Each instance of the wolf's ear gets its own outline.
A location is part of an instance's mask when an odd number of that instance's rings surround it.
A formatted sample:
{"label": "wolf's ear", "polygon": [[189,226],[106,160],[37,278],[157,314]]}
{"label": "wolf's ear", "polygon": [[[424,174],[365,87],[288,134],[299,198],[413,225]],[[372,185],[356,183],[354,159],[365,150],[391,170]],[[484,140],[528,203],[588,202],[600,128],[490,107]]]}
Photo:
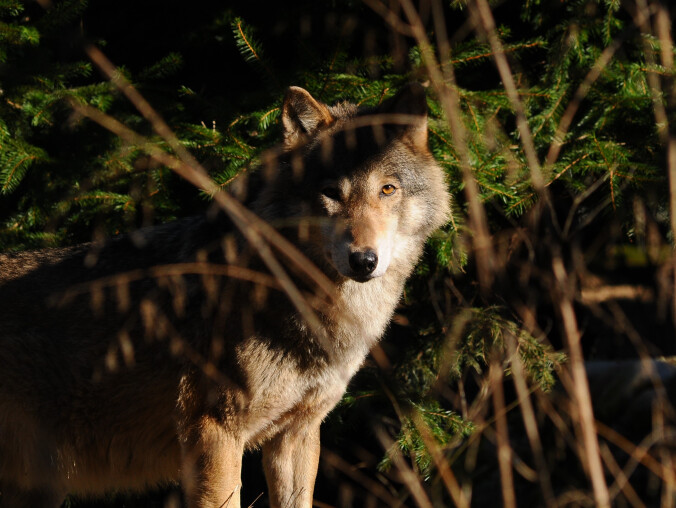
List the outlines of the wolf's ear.
{"label": "wolf's ear", "polygon": [[414,82],[408,84],[393,97],[382,104],[379,108],[379,112],[385,114],[394,114],[405,115],[409,118],[409,122],[396,128],[397,131],[402,133],[411,139],[416,146],[427,147],[427,138],[428,134],[427,125],[427,106],[425,89],[420,83]]}
{"label": "wolf's ear", "polygon": [[287,147],[291,147],[297,144],[306,137],[314,135],[318,130],[333,123],[334,119],[326,105],[316,100],[303,88],[293,86],[288,89],[284,98],[282,109],[282,123],[283,127],[284,143]]}

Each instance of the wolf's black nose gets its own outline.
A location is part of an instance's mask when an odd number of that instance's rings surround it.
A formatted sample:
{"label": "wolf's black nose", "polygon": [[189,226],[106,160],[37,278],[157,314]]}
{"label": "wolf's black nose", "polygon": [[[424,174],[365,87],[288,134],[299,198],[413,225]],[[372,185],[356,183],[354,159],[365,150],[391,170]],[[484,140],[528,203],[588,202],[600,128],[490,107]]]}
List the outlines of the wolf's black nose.
{"label": "wolf's black nose", "polygon": [[363,252],[359,251],[351,253],[349,256],[349,264],[352,269],[357,275],[364,276],[371,274],[375,269],[378,262],[378,258],[376,252],[370,249]]}

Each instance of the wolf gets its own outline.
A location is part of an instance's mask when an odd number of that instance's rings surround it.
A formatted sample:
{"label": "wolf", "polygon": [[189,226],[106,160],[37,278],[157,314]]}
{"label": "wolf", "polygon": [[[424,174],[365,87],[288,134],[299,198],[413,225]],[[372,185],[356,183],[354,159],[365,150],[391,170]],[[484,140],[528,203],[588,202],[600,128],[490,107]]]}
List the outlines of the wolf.
{"label": "wolf", "polygon": [[[447,221],[450,200],[443,172],[428,150],[426,93],[420,84],[411,84],[375,109],[344,102],[329,107],[298,86],[287,90],[281,110],[283,141],[277,157],[262,166],[260,190],[249,202],[251,211],[274,228],[332,283],[331,295],[317,296],[316,282],[274,246],[252,246],[227,214],[211,212],[100,241],[63,248],[0,254],[0,507],[59,507],[68,493],[91,498],[109,491],[139,491],[178,480],[189,508],[240,507],[241,459],[247,449],[261,449],[270,507],[311,507],[320,450],[319,431],[322,420],[340,400],[350,380],[384,332],[429,235]],[[282,262],[291,281],[306,300],[309,311],[293,303],[266,263],[261,248]]]}

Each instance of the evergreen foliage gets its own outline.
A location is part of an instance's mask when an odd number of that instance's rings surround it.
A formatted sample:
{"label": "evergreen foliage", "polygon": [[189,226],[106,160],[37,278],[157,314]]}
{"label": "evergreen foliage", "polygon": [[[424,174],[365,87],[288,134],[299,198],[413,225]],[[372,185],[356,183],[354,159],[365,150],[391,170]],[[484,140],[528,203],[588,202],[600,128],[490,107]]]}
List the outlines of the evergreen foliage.
{"label": "evergreen foliage", "polygon": [[[130,145],[73,113],[68,100],[92,106],[149,137],[153,144],[168,149],[114,87],[103,79],[78,49],[82,39],[73,34],[65,56],[57,49],[64,44],[64,33],[77,34],[79,22],[97,8],[84,0],[59,1],[46,11],[18,0],[0,0],[0,251],[70,244],[169,220],[207,207],[209,198],[186,186],[170,170],[151,161],[143,147]],[[551,5],[547,2],[528,2],[495,10],[499,36],[514,72],[539,159],[544,162],[553,143],[562,142],[559,157],[542,168],[547,190],[561,185],[571,196],[594,196],[580,208],[576,220],[584,224],[601,217],[601,225],[618,229],[617,244],[629,245],[642,239],[634,218],[637,196],[652,196],[641,201],[666,237],[669,198],[648,72],[664,75],[669,71],[648,64],[659,60],[660,42],[641,33],[616,1],[575,0]],[[431,483],[437,472],[420,422],[450,460],[458,444],[476,431],[477,425],[440,395],[440,385],[453,388],[483,378],[492,362],[498,362],[510,377],[513,347],[526,371],[531,391],[550,392],[556,383],[556,371],[566,360],[566,354],[525,324],[508,302],[488,298],[471,283],[473,268],[460,157],[439,98],[429,90],[430,149],[445,170],[455,199],[450,223],[431,239],[424,259],[409,284],[395,325],[389,339],[390,371],[367,365],[333,419],[355,410],[373,420],[383,414],[399,418],[395,429],[397,450],[410,458],[420,476]],[[119,60],[120,70],[163,115],[182,143],[208,168],[214,181],[225,188],[242,173],[255,171],[258,156],[279,139],[281,98],[286,85],[300,85],[328,104],[345,98],[363,105],[377,105],[410,80],[428,80],[421,49],[410,39],[406,67],[386,49],[363,56],[360,44],[343,37],[330,38],[330,49],[311,39],[294,43],[293,61],[275,61],[269,35],[234,8],[215,12],[212,25],[199,27],[157,59],[131,68]],[[495,237],[526,218],[540,202],[515,121],[515,110],[494,69],[492,48],[483,38],[471,36],[452,44],[450,61],[458,78],[457,88],[473,173]],[[228,95],[228,83],[223,83],[222,97],[206,96],[185,80],[181,70],[189,63],[183,52],[200,32],[213,33],[237,50],[260,86]],[[558,129],[581,84],[587,87],[566,133]],[[338,2],[337,12],[350,20],[371,12],[361,4]],[[603,56],[619,40],[620,44],[592,83],[584,81]],[[448,17],[465,17],[465,2],[452,2]],[[383,472],[391,466],[391,449],[379,463]],[[211,66],[225,63],[206,61],[201,64]],[[655,52],[651,61],[644,52]]]}

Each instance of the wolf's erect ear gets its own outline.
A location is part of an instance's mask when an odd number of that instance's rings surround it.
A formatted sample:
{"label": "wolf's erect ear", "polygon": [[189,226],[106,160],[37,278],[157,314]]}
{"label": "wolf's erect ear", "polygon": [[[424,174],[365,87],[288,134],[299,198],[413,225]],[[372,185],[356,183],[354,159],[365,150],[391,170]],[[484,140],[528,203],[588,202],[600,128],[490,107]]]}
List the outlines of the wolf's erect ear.
{"label": "wolf's erect ear", "polygon": [[288,89],[284,98],[282,109],[282,119],[284,142],[287,147],[291,147],[297,144],[306,137],[314,135],[319,129],[331,124],[334,120],[326,105],[316,100],[303,88],[293,86]]}
{"label": "wolf's erect ear", "polygon": [[385,114],[393,114],[406,115],[410,122],[398,129],[411,139],[416,146],[427,147],[427,106],[425,89],[420,83],[414,82],[408,84],[402,89],[392,98],[384,102],[379,108],[379,112]]}

